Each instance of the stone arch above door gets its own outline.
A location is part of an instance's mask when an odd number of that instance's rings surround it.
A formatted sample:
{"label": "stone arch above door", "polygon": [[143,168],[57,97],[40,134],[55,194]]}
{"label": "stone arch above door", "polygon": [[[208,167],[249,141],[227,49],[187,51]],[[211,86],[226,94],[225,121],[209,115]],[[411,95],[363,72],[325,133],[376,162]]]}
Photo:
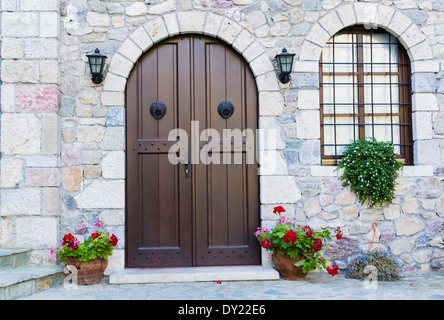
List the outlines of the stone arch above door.
{"label": "stone arch above door", "polygon": [[234,21],[226,17],[209,12],[198,11],[167,14],[151,20],[133,32],[121,45],[110,61],[104,83],[104,90],[101,98],[103,106],[124,106],[124,95],[127,79],[134,65],[141,55],[156,43],[168,37],[180,34],[194,33],[212,36],[220,39],[229,44],[242,55],[249,65],[255,77],[259,95],[259,115],[271,115],[266,109],[273,108],[265,96],[270,94],[275,97],[280,97],[275,103],[283,103],[282,97],[278,93],[279,87],[275,71],[268,55],[262,46],[249,31]]}

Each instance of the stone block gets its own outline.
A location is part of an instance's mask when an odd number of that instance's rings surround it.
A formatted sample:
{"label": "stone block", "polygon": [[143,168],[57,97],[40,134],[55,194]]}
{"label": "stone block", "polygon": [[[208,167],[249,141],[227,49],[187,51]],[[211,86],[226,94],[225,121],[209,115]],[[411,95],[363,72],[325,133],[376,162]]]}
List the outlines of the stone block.
{"label": "stone block", "polygon": [[250,63],[250,67],[253,72],[254,75],[256,76],[270,72],[274,70],[273,66],[270,61],[270,59],[268,55],[264,53],[265,54],[263,54],[256,58]]}
{"label": "stone block", "polygon": [[22,39],[10,38],[4,38],[2,42],[2,58],[5,59],[19,59],[23,57],[24,47],[24,42]]}
{"label": "stone block", "polygon": [[402,35],[399,39],[402,44],[407,48],[410,48],[423,41],[427,39],[425,36],[418,27],[413,22]]}
{"label": "stone block", "polygon": [[79,167],[68,167],[62,169],[62,185],[66,191],[78,191],[82,189],[83,181],[83,172],[81,168]]}
{"label": "stone block", "polygon": [[132,17],[139,16],[147,15],[148,11],[146,4],[142,2],[136,2],[132,4],[131,4],[125,8],[125,14]]}
{"label": "stone block", "polygon": [[103,150],[124,150],[125,148],[125,128],[123,127],[109,127],[107,128],[106,128],[104,136],[102,141],[100,144],[100,148]]}
{"label": "stone block", "polygon": [[[334,11],[332,11],[328,13],[319,20],[319,23],[328,33],[331,36],[335,35],[337,32],[344,28],[344,26],[341,21],[336,11],[332,10]],[[314,42],[323,46],[328,41],[330,37],[326,38],[326,35],[323,35],[322,40],[326,40],[323,42]],[[319,28],[315,30],[320,33],[321,34],[322,32]],[[314,31],[315,29],[312,29],[312,33]]]}
{"label": "stone block", "polygon": [[195,11],[191,12],[181,12],[177,14],[180,30],[181,33],[188,33],[201,32],[204,30],[206,13],[202,11]]}
{"label": "stone block", "polygon": [[125,184],[124,180],[119,180],[99,181],[95,180],[89,185],[78,195],[74,197],[76,203],[78,208],[83,209],[89,209],[124,208],[125,204]]}
{"label": "stone block", "polygon": [[322,47],[318,45],[308,41],[305,41],[300,52],[299,57],[300,60],[313,61],[318,61],[322,51]]}
{"label": "stone block", "polygon": [[25,171],[25,185],[29,187],[58,187],[60,184],[60,178],[59,169],[55,168],[26,168]]}
{"label": "stone block", "polygon": [[92,11],[88,11],[86,15],[86,21],[88,26],[93,27],[108,27],[111,25],[111,21],[109,16],[108,15]]}
{"label": "stone block", "polygon": [[306,201],[304,205],[304,209],[305,215],[309,218],[313,217],[314,216],[320,212],[322,210],[318,200],[314,199],[309,199],[311,200]]}
{"label": "stone block", "polygon": [[414,142],[415,158],[415,164],[421,165],[422,164],[437,164],[441,163],[441,157],[439,152],[436,152],[436,150],[439,150],[439,140],[418,140]]}
{"label": "stone block", "polygon": [[41,149],[43,154],[58,154],[59,150],[59,144],[60,139],[59,128],[59,116],[55,113],[47,113],[42,116],[42,142]]}
{"label": "stone block", "polygon": [[109,179],[125,179],[125,155],[124,151],[111,151],[104,156],[101,167],[102,169],[102,177]]}
{"label": "stone block", "polygon": [[296,135],[298,139],[320,139],[320,118],[319,111],[315,110],[301,110],[296,116],[296,122],[298,125]]}
{"label": "stone block", "polygon": [[0,188],[15,188],[18,183],[23,180],[23,172],[22,174],[23,167],[23,163],[21,159],[17,158],[7,158],[3,157],[1,160],[0,173]]}
{"label": "stone block", "polygon": [[247,61],[251,61],[257,57],[262,54],[266,54],[262,46],[258,41],[254,41],[242,54]]}
{"label": "stone block", "polygon": [[126,39],[122,44],[119,49],[118,52],[119,53],[128,59],[133,63],[136,62],[141,55],[142,54],[142,50],[134,41],[130,39]]}
{"label": "stone block", "polygon": [[434,58],[434,56],[432,52],[432,50],[427,41],[424,41],[408,49],[409,56],[411,61],[426,60],[430,60]]}
{"label": "stone block", "polygon": [[274,150],[264,150],[259,152],[259,156],[260,170],[260,175],[272,175],[287,174],[287,165],[285,161],[279,152]]}
{"label": "stone block", "polygon": [[389,244],[390,250],[392,254],[399,255],[403,253],[406,253],[411,252],[415,244],[415,243],[414,239],[404,237],[402,238],[397,238],[396,240],[389,242]]}
{"label": "stone block", "polygon": [[431,93],[414,93],[412,96],[412,103],[413,101],[412,110],[413,112],[418,111],[437,111],[439,110],[437,100],[435,94]]}
{"label": "stone block", "polygon": [[107,107],[106,120],[106,126],[124,126],[125,124],[125,109],[122,107],[109,107],[108,109]]}
{"label": "stone block", "polygon": [[19,247],[23,247],[35,249],[54,247],[58,244],[59,237],[58,222],[58,218],[54,217],[17,217],[15,224],[16,230],[15,245]]}
{"label": "stone block", "polygon": [[413,93],[435,93],[437,84],[436,79],[436,75],[433,73],[417,73],[419,72],[412,74],[412,87]]}
{"label": "stone block", "polygon": [[260,178],[261,182],[261,198],[261,203],[267,204],[280,203],[295,203],[301,199],[301,192],[298,188],[293,177],[289,176],[263,176]]}
{"label": "stone block", "polygon": [[356,21],[355,11],[353,5],[349,4],[347,5],[343,5],[336,8],[336,11],[341,20],[344,25],[344,26],[348,26],[356,24],[357,20]]}
{"label": "stone block", "polygon": [[34,37],[39,35],[39,14],[36,12],[2,12],[2,37],[14,37],[18,38],[25,37]]}
{"label": "stone block", "polygon": [[41,12],[40,15],[40,29],[39,36],[42,37],[54,37],[58,38],[59,36],[59,14],[56,12]]}
{"label": "stone block", "polygon": [[63,166],[71,166],[80,164],[80,160],[82,148],[82,143],[71,143],[67,144],[63,144],[61,150],[61,161]]}
{"label": "stone block", "polygon": [[49,38],[31,38],[29,39],[25,39],[24,46],[24,52],[26,59],[58,59],[58,43],[57,39]]}
{"label": "stone block", "polygon": [[1,191],[2,200],[0,206],[2,208],[0,212],[1,216],[24,215],[40,215],[41,203],[41,194],[39,189],[33,188],[26,188],[22,189],[10,189]]}
{"label": "stone block", "polygon": [[259,113],[261,116],[266,115],[279,115],[283,112],[284,102],[282,95],[280,92],[260,92],[259,95]]}
{"label": "stone block", "polygon": [[176,35],[180,33],[180,30],[176,14],[174,13],[170,14],[163,15],[163,19],[165,20],[165,24],[168,30],[168,32],[169,36]]}
{"label": "stone block", "polygon": [[395,225],[396,235],[401,236],[405,235],[409,236],[417,233],[423,230],[424,230],[425,226],[423,222],[417,218],[413,217],[409,217],[411,218],[398,219],[395,221]]}
{"label": "stone block", "polygon": [[348,221],[357,219],[359,216],[359,210],[357,206],[358,205],[353,205],[340,210],[339,211],[339,217],[340,219]]}
{"label": "stone block", "polygon": [[234,41],[239,34],[241,32],[242,28],[240,25],[233,21],[229,19],[225,19],[222,23],[219,30],[218,35],[218,37],[230,44]]}
{"label": "stone block", "polygon": [[402,175],[405,177],[419,177],[423,176],[425,177],[429,176],[433,176],[433,166],[425,165],[417,165],[413,166],[404,166],[402,170]]}
{"label": "stone block", "polygon": [[102,141],[105,132],[105,128],[104,128],[100,126],[79,126],[77,129],[77,139],[82,142],[98,142]]}
{"label": "stone block", "polygon": [[257,77],[256,78],[256,82],[258,89],[259,92],[272,91],[278,91],[279,87],[275,72],[269,72],[271,73],[264,74]]}
{"label": "stone block", "polygon": [[239,52],[242,53],[254,40],[254,36],[248,31],[244,29],[245,30],[242,30],[236,39],[233,43],[233,47]]}
{"label": "stone block", "polygon": [[88,179],[92,179],[97,178],[101,176],[101,170],[100,166],[92,165],[86,165],[84,168],[83,172],[84,178]]}
{"label": "stone block", "polygon": [[413,138],[414,140],[423,139],[432,139],[433,135],[432,121],[431,114],[428,112],[415,112],[412,114],[413,126],[412,124]]}
{"label": "stone block", "polygon": [[40,152],[41,133],[41,120],[36,116],[32,114],[12,114],[4,113],[1,118],[1,149],[2,153],[7,155],[26,154],[34,154]]}
{"label": "stone block", "polygon": [[56,60],[44,60],[40,62],[41,83],[56,84],[60,83],[59,82],[59,62]]}
{"label": "stone block", "polygon": [[57,112],[60,103],[59,94],[59,90],[58,86],[54,85],[39,85],[35,86],[18,86],[17,89],[16,106],[17,104],[17,112]]}
{"label": "stone block", "polygon": [[301,109],[313,109],[318,110],[320,107],[320,105],[319,90],[312,90],[300,89],[302,90],[298,90],[298,108]]}
{"label": "stone block", "polygon": [[292,75],[290,86],[291,88],[302,89],[309,89],[307,88],[318,89],[319,87],[319,74],[317,73],[296,73]]}
{"label": "stone block", "polygon": [[60,206],[59,189],[57,188],[47,188],[42,191],[42,214],[48,216],[58,216],[60,213]]}
{"label": "stone block", "polygon": [[115,74],[110,72],[109,71],[106,78],[105,78],[103,90],[105,91],[124,92],[125,92],[126,84],[126,78]]}
{"label": "stone block", "polygon": [[312,28],[306,39],[312,42],[321,46],[324,46],[331,36],[330,35],[320,24],[315,24]]}
{"label": "stone block", "polygon": [[168,12],[170,12],[176,10],[176,1],[172,0],[167,0],[167,1],[156,4],[154,4],[149,7],[148,14],[158,15],[162,15]]}
{"label": "stone block", "polygon": [[210,35],[213,36],[217,36],[221,24],[223,19],[224,19],[223,16],[211,13],[208,13],[205,23],[204,30],[203,29],[204,34]]}
{"label": "stone block", "polygon": [[400,205],[390,204],[388,206],[383,209],[384,218],[387,220],[394,220],[400,217]]}
{"label": "stone block", "polygon": [[40,79],[39,65],[38,61],[9,60],[3,60],[1,67],[1,73],[3,82],[12,83],[22,82],[25,83],[38,83]]}
{"label": "stone block", "polygon": [[389,25],[388,24],[388,28],[394,35],[398,37],[402,35],[412,23],[412,21],[406,16],[402,13],[398,11],[396,11]]}

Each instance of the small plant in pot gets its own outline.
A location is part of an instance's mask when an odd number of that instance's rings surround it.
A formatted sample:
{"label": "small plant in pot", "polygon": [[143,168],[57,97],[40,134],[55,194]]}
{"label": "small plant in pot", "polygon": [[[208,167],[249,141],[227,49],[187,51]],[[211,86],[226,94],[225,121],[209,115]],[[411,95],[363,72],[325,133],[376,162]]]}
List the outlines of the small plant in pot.
{"label": "small plant in pot", "polygon": [[[318,269],[318,270],[327,269],[328,273],[334,276],[338,273],[338,266],[327,267],[327,261],[322,255],[321,251],[324,246],[324,240],[331,240],[329,229],[324,228],[320,231],[315,231],[309,226],[294,225],[282,214],[286,210],[281,206],[274,207],[274,213],[278,215],[278,223],[275,227],[271,229],[259,227],[255,234],[262,248],[273,252],[272,258],[275,263],[278,270],[283,278],[287,280],[298,280],[302,279],[307,275],[308,271]],[[337,239],[340,239],[342,235],[339,226],[335,230]]]}
{"label": "small plant in pot", "polygon": [[77,269],[77,277],[76,282],[80,285],[86,285],[99,283],[108,264],[108,258],[112,253],[119,239],[113,234],[111,235],[105,231],[103,225],[99,222],[95,224],[96,230],[82,243],[70,233],[64,235],[63,240],[57,248],[51,249],[51,253],[57,252],[58,257],[63,261],[66,266],[71,265]]}

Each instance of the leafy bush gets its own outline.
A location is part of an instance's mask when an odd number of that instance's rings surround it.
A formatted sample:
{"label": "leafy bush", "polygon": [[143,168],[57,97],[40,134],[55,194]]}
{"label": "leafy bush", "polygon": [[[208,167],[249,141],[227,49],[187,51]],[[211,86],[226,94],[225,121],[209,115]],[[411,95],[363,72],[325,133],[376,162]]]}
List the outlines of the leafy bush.
{"label": "leafy bush", "polygon": [[373,207],[379,203],[392,202],[394,198],[394,194],[396,183],[395,181],[398,176],[398,170],[402,168],[402,164],[396,160],[393,144],[390,142],[379,142],[374,138],[369,138],[365,140],[358,140],[346,147],[341,161],[338,165],[338,168],[344,168],[344,173],[340,178],[343,182],[342,187],[350,186],[350,189],[356,193],[362,205],[367,199],[369,207]]}
{"label": "leafy bush", "polygon": [[379,250],[366,251],[368,252],[361,251],[351,258],[347,264],[344,274],[346,278],[363,280],[370,274],[371,270],[368,266],[373,266],[377,274],[377,280],[382,281],[392,281],[400,279],[402,271],[402,265],[397,260],[395,256],[387,251]]}

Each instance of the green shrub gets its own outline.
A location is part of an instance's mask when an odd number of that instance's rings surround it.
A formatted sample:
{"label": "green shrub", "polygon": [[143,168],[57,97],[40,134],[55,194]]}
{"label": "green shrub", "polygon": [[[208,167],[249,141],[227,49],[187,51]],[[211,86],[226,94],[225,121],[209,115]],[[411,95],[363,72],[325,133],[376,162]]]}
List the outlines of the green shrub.
{"label": "green shrub", "polygon": [[373,266],[373,268],[377,273],[377,280],[382,281],[392,281],[401,279],[402,269],[402,265],[397,260],[395,256],[384,250],[373,250],[367,252],[361,251],[351,258],[347,264],[344,274],[346,278],[364,280],[370,273],[372,268],[365,268],[368,266]]}
{"label": "green shrub", "polygon": [[343,157],[337,168],[344,168],[344,173],[340,178],[343,182],[342,186],[345,187],[349,186],[352,191],[356,193],[361,204],[367,200],[370,208],[380,203],[381,205],[385,202],[391,203],[395,197],[394,194],[396,183],[395,181],[399,174],[398,170],[402,168],[402,165],[396,158],[392,142],[379,142],[373,138],[369,138],[365,140],[358,140],[347,146],[344,152]]}

